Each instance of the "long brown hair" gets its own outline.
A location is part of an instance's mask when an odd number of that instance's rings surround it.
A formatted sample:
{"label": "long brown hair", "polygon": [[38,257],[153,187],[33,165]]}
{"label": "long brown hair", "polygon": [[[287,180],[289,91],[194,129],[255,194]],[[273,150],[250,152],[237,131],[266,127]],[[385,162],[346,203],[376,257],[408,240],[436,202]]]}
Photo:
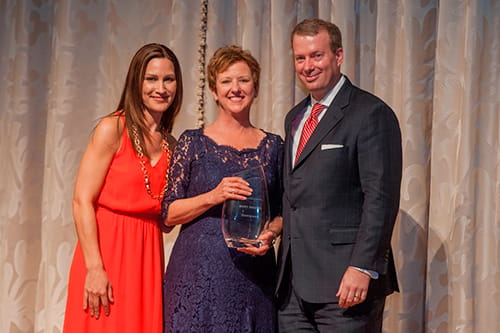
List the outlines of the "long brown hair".
{"label": "long brown hair", "polygon": [[175,118],[180,110],[183,94],[183,88],[181,70],[179,62],[173,51],[164,45],[156,43],[153,43],[142,46],[133,57],[130,63],[125,83],[117,109],[120,115],[125,115],[125,125],[130,138],[132,138],[132,126],[136,127],[141,141],[144,147],[144,135],[150,135],[145,124],[143,113],[144,108],[142,96],[142,89],[146,68],[149,62],[155,58],[165,58],[171,61],[174,67],[174,71],[176,80],[176,92],[175,97],[171,105],[163,114],[160,123],[160,130],[166,134],[171,132]]}

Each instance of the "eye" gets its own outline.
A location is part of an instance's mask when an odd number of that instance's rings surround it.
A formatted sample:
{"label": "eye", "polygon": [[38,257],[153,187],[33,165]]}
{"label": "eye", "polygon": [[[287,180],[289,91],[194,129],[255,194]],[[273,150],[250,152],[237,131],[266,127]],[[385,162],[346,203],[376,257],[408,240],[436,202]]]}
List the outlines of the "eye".
{"label": "eye", "polygon": [[146,79],[145,80],[149,82],[153,82],[156,81],[156,77],[148,76],[144,78]]}
{"label": "eye", "polygon": [[164,82],[172,82],[176,81],[175,77],[171,76],[167,77],[164,79]]}
{"label": "eye", "polygon": [[238,81],[245,83],[247,83],[251,81],[251,79],[249,78],[242,78]]}
{"label": "eye", "polygon": [[295,62],[299,63],[304,61],[304,57],[302,56],[296,56],[295,58]]}
{"label": "eye", "polygon": [[316,53],[314,56],[315,59],[321,59],[323,55],[322,53]]}

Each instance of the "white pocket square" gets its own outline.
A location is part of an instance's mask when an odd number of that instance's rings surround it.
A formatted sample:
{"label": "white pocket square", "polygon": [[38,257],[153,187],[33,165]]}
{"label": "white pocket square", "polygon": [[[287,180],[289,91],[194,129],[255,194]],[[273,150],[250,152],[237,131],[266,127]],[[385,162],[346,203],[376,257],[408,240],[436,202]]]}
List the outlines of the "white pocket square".
{"label": "white pocket square", "polygon": [[322,144],[321,146],[321,150],[325,150],[334,149],[342,148],[345,146],[341,144]]}

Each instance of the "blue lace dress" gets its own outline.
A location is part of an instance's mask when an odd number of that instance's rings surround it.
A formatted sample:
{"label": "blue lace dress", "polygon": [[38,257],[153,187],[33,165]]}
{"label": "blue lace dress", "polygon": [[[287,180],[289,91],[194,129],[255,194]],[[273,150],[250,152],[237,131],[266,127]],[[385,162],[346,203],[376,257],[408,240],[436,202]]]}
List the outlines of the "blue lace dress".
{"label": "blue lace dress", "polygon": [[[272,249],[264,256],[251,256],[227,247],[224,241],[221,228],[221,216],[222,204],[209,210],[191,222],[183,225],[172,251],[164,279],[164,331],[169,333],[174,332],[260,332],[264,333],[276,331],[276,310],[273,299],[276,269],[275,255]],[[175,150],[169,173],[169,184],[163,204],[163,218],[168,214],[168,205],[177,199],[196,196],[215,188],[223,178],[247,168],[262,165],[266,174],[272,217],[281,215],[281,199],[282,191],[281,180],[283,141],[278,135],[267,133],[257,148],[238,150],[229,146],[219,145],[204,134],[202,129],[185,131],[180,137]]]}

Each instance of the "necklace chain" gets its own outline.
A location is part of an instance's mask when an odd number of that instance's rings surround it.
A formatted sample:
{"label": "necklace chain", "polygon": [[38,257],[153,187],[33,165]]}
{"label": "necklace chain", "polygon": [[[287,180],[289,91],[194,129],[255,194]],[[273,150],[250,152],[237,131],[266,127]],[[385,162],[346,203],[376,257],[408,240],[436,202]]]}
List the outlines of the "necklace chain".
{"label": "necklace chain", "polygon": [[[137,126],[133,124],[132,129],[133,141],[139,160],[143,174],[145,187],[147,192],[152,198],[157,200],[161,200],[165,194],[168,183],[168,172],[165,172],[165,182],[162,189],[158,195],[153,194],[151,188],[150,182],[149,175],[146,165],[146,158],[144,154],[140,139],[139,138]],[[163,131],[162,132],[163,137],[161,143],[162,150],[166,153],[167,162],[169,162],[172,155],[172,153]]]}

